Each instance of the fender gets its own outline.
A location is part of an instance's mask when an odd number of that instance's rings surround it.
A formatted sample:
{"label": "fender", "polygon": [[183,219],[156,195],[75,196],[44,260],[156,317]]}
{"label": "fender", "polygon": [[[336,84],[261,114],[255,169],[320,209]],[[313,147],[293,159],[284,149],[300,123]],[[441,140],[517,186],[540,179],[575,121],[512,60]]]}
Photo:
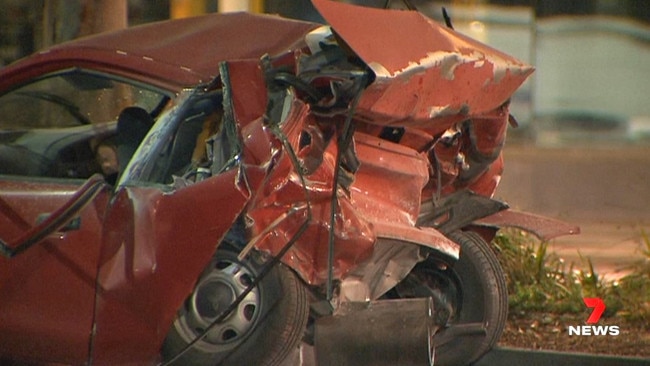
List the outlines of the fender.
{"label": "fender", "polygon": [[434,205],[432,201],[423,202],[420,215],[418,219],[418,225],[433,227],[446,235],[454,231],[469,227],[481,234],[489,242],[500,227],[514,227],[529,232],[542,240],[549,240],[559,236],[580,234],[580,230],[578,226],[555,219],[539,215],[512,209],[506,203],[474,193],[467,189],[458,191],[446,196]]}
{"label": "fender", "polygon": [[552,239],[560,236],[571,235],[576,235],[580,233],[580,227],[563,221],[531,213],[510,209],[508,209],[480,219],[475,222],[476,226],[491,227],[514,227],[529,232],[544,241]]}

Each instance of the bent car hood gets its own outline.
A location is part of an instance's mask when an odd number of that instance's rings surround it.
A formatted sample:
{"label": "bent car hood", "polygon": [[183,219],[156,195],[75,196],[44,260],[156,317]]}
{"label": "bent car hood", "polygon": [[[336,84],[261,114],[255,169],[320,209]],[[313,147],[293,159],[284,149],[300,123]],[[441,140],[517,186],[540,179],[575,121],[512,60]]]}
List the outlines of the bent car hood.
{"label": "bent car hood", "polygon": [[312,0],[313,4],[341,39],[363,60],[377,77],[364,93],[357,108],[357,115],[375,124],[428,127],[433,119],[455,116],[476,116],[493,110],[506,102],[515,91],[533,71],[533,67],[499,51],[442,26],[415,11],[390,10],[354,6],[327,0]]}

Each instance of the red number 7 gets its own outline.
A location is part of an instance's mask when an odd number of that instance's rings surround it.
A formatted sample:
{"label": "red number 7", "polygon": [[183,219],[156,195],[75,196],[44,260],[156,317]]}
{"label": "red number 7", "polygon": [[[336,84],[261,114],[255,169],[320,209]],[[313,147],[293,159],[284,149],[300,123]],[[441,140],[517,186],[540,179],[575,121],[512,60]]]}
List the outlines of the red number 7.
{"label": "red number 7", "polygon": [[598,322],[602,315],[606,307],[602,299],[598,298],[582,298],[586,306],[593,309],[593,310],[586,322],[586,323],[590,324],[594,324]]}

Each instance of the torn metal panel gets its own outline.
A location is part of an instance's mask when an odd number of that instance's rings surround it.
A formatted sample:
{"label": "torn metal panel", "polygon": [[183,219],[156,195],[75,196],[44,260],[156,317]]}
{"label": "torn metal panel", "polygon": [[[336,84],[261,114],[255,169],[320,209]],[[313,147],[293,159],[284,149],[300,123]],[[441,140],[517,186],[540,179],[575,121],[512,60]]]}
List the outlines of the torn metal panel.
{"label": "torn metal panel", "polygon": [[221,78],[225,84],[225,89],[230,95],[226,100],[232,110],[234,121],[239,128],[244,128],[249,123],[263,116],[266,111],[268,103],[268,93],[266,85],[259,61],[255,59],[237,62],[223,62],[221,68]]}
{"label": "torn metal panel", "polygon": [[[378,237],[373,249],[372,256],[363,262],[342,279],[340,286],[339,301],[343,303],[348,302],[364,302],[376,300],[404,279],[410,272],[416,264],[426,258],[425,252],[418,242],[408,242],[405,237],[400,238],[394,237]],[[450,258],[452,253],[458,254],[458,246],[449,240]],[[393,236],[397,236],[394,230],[387,231]],[[427,242],[424,238],[420,237],[421,242]],[[444,241],[449,239],[440,239]]]}
{"label": "torn metal panel", "polygon": [[469,225],[474,221],[509,208],[505,203],[477,194],[469,190],[458,190],[435,202],[435,206],[431,201],[425,203],[419,217],[418,224],[434,227],[446,235],[448,235]]}
{"label": "torn metal panel", "polygon": [[[491,111],[505,102],[533,71],[532,67],[512,57],[442,26],[417,12],[396,10],[384,10],[353,6],[326,0],[313,0],[314,5],[341,38],[375,73],[376,79],[364,94],[359,104],[358,115],[377,124],[405,125],[431,128],[432,120],[455,116],[474,116]],[[381,47],[376,46],[379,41]]]}
{"label": "torn metal panel", "polygon": [[504,170],[504,164],[503,155],[499,154],[496,160],[490,164],[486,171],[477,177],[475,177],[467,187],[474,192],[487,197],[493,197],[499,183]]}
{"label": "torn metal panel", "polygon": [[[329,229],[330,204],[324,202],[311,205],[313,215],[306,231],[282,260],[297,271],[305,281],[313,285],[323,284],[327,278],[328,265],[327,260],[327,237]],[[334,272],[337,279],[343,276],[360,262],[371,255],[375,241],[375,236],[369,223],[357,217],[353,208],[345,201],[340,201],[339,208],[336,214],[336,223],[334,228],[336,239]],[[307,218],[305,210],[290,216],[261,240],[257,247],[261,250],[277,254],[290,238],[294,236],[299,228]],[[254,224],[263,227],[270,224],[264,221],[286,212],[286,208],[278,208],[274,210],[270,205],[248,213],[253,219]],[[252,230],[257,231],[254,225]]]}
{"label": "torn metal panel", "polygon": [[424,200],[437,199],[461,189],[469,189],[479,194],[489,197],[493,195],[500,180],[503,168],[502,148],[505,142],[509,113],[509,107],[507,103],[494,110],[477,117],[453,125],[442,133],[440,137],[433,142],[427,153],[433,172],[429,181],[423,192]]}
{"label": "torn metal panel", "polygon": [[463,153],[467,167],[459,172],[457,186],[458,187],[465,185],[471,184],[482,174],[489,170],[491,165],[497,161],[501,154],[502,147],[505,143],[506,133],[508,124],[509,108],[507,104],[505,104],[487,114],[474,118],[468,123],[464,132],[466,136],[465,148]]}
{"label": "torn metal panel", "polygon": [[[126,187],[118,192],[105,223],[105,232],[100,260],[92,353],[93,364],[153,363],[164,338],[176,314],[178,307],[192,290],[196,279],[214,252],[215,248],[242,210],[248,199],[237,186],[238,168],[202,181],[169,194],[154,188]],[[120,353],[112,351],[115,344],[120,344]]]}
{"label": "torn metal panel", "polygon": [[555,219],[517,210],[509,209],[497,213],[479,220],[475,223],[479,225],[484,225],[502,227],[515,227],[532,233],[542,240],[549,240],[559,236],[580,234],[580,227]]}
{"label": "torn metal panel", "polygon": [[429,163],[425,155],[404,146],[382,139],[360,133],[354,135],[355,148],[360,164],[350,191],[352,201],[360,212],[365,217],[374,221],[400,223],[413,226],[420,210],[420,198],[422,190],[429,178]]}

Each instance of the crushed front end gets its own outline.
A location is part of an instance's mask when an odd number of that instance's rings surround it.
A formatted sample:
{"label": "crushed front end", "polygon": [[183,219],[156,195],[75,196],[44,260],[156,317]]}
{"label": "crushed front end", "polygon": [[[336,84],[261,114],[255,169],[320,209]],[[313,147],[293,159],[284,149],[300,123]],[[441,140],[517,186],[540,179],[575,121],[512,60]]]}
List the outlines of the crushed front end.
{"label": "crushed front end", "polygon": [[[503,169],[502,150],[508,124],[513,122],[508,109],[509,98],[533,71],[531,66],[441,26],[417,12],[369,9],[323,0],[313,0],[316,7],[330,24],[306,34],[303,45],[278,56],[223,62],[220,77],[224,92],[224,126],[219,134],[230,134],[240,149],[237,159],[249,197],[239,221],[243,230],[239,259],[261,252],[272,264],[280,262],[294,271],[312,293],[316,346],[323,364],[344,362],[321,356],[337,348],[366,333],[380,364],[432,364],[436,347],[453,342],[454,337],[486,335],[496,339],[501,332],[486,319],[461,319],[459,302],[448,298],[462,292],[460,280],[449,291],[419,290],[421,276],[413,276],[425,265],[438,276],[462,261],[464,246],[491,239],[497,223],[504,225],[517,221],[517,214],[498,216],[509,209],[507,205],[492,199]],[[405,340],[411,340],[413,359],[391,357]],[[415,311],[400,321],[412,325],[398,330],[389,320],[406,309]],[[218,173],[213,164],[220,150],[212,145],[212,173]],[[479,352],[467,352],[473,361],[486,351],[484,344]],[[551,235],[573,230],[567,226],[558,227]],[[501,323],[506,310],[499,309],[496,316]],[[487,296],[491,288],[480,288],[475,291]],[[495,339],[484,342],[490,347]]]}

